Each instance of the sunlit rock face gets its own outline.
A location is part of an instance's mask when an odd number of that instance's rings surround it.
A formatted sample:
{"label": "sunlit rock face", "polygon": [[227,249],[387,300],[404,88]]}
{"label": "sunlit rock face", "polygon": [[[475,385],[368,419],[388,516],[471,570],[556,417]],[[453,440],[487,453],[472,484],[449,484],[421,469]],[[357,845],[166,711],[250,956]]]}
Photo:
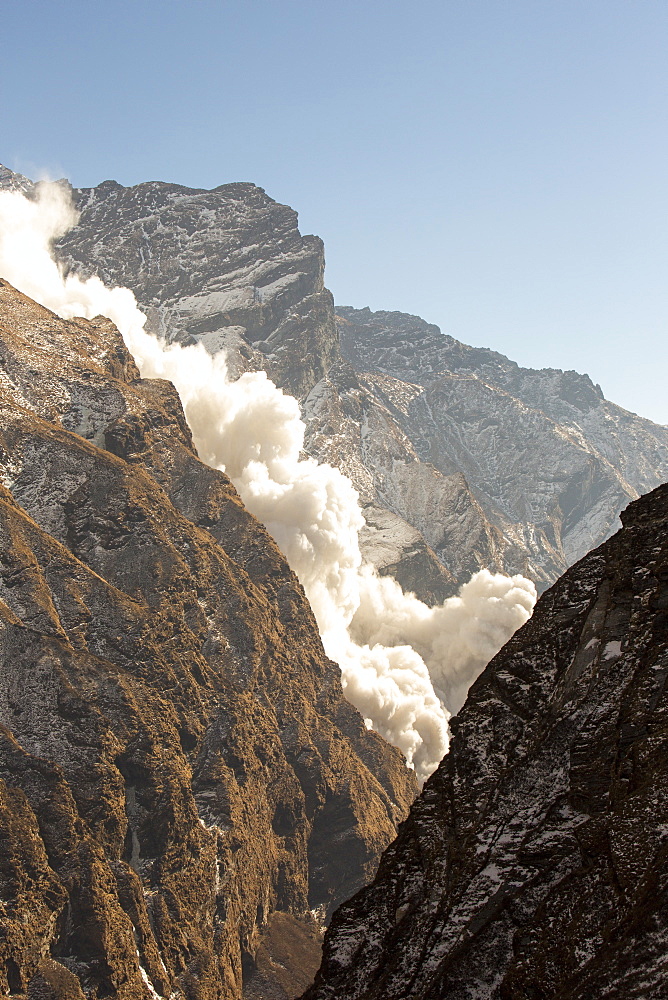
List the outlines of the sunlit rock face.
{"label": "sunlit rock face", "polygon": [[327,935],[321,972],[303,1000],[449,1000],[531,998],[582,1000],[618,996],[635,1000],[665,996],[668,990],[668,703],[668,486],[663,486],[627,507],[620,532],[569,570],[539,601],[532,617],[491,662],[471,690],[466,705],[454,721],[452,749],[423,790],[394,844],[384,854],[375,881],[336,912]]}
{"label": "sunlit rock face", "polygon": [[417,529],[445,568],[459,581],[480,565],[531,577],[542,590],[619,526],[618,513],[629,502],[668,479],[668,430],[608,402],[587,376],[572,372],[522,369],[501,354],[464,345],[414,315],[337,307],[342,363],[313,391],[306,404],[309,421],[309,447],[320,457],[342,455],[352,479],[370,504],[382,503]]}
{"label": "sunlit rock face", "polygon": [[210,191],[151,181],[128,189],[110,180],[93,189],[73,190],[74,201],[80,213],[80,224],[59,242],[59,258],[83,275],[98,274],[106,283],[131,287],[148,318],[151,332],[183,342],[202,341],[212,354],[225,349],[239,371],[264,367],[277,384],[301,398],[326,372],[339,349],[331,294],[324,288],[324,246],[318,237],[300,235],[295,210],[275,202],[261,188],[249,183],[227,184]]}
{"label": "sunlit rock face", "polygon": [[[570,565],[618,528],[618,513],[630,501],[668,478],[668,431],[607,401],[587,376],[572,372],[523,369],[498,353],[461,344],[419,318],[405,314],[336,307],[323,284],[324,252],[320,239],[299,234],[296,213],[250,183],[228,184],[207,192],[154,181],[127,188],[109,180],[95,188],[72,191],[81,219],[56,248],[63,265],[131,288],[149,317],[149,328],[171,340],[202,341],[213,354],[224,349],[233,372],[264,368],[280,386],[300,398],[308,428],[306,446],[312,455],[344,469],[360,492],[368,522],[361,541],[365,557],[427,601],[441,601],[480,568],[526,574],[543,590]],[[0,185],[28,191],[31,182],[4,169]]]}
{"label": "sunlit rock face", "polygon": [[[106,319],[64,321],[0,281],[0,907],[4,934],[0,947],[1,995],[143,998],[154,995],[202,1000],[239,997],[256,975],[256,958],[282,946],[286,926],[302,937],[295,961],[317,940],[317,920],[368,880],[416,792],[415,780],[400,754],[368,729],[342,695],[339,668],[326,658],[304,593],[269,534],[244,508],[227,477],[198,461],[176,391],[170,382],[142,380],[115,327]],[[302,968],[281,972],[288,991],[304,984]]]}

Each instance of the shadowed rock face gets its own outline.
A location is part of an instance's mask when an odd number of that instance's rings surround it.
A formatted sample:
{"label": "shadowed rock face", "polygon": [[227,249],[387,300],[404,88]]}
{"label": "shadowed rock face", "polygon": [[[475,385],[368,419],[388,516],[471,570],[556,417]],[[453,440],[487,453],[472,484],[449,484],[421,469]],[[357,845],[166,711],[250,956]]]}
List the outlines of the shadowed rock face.
{"label": "shadowed rock face", "polygon": [[603,997],[643,1000],[668,996],[668,627],[668,486],[663,486],[631,505],[622,516],[624,529],[566,573],[539,601],[533,616],[492,661],[471,690],[465,707],[453,722],[452,750],[426,785],[394,843],[384,855],[375,881],[336,912],[327,935],[322,970],[303,1000],[407,1000],[462,1000],[480,996],[493,1000],[588,1000]]}
{"label": "shadowed rock face", "polygon": [[198,462],[174,387],[165,381],[142,381],[115,327],[105,319],[62,321],[0,281],[0,914],[0,994],[56,998],[164,996],[209,1000],[240,997],[243,978],[250,979],[265,928],[282,926],[271,914],[298,921],[310,910],[328,911],[368,879],[414,796],[415,783],[400,754],[369,731],[341,694],[339,669],[325,657],[310,609],[299,585],[267,532],[243,507],[227,478]]}

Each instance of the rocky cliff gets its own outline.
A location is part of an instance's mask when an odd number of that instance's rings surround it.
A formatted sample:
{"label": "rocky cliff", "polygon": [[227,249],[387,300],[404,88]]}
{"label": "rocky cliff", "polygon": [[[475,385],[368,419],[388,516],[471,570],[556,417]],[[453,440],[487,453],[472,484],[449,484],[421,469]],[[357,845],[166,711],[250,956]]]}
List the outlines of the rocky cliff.
{"label": "rocky cliff", "polygon": [[[149,329],[169,339],[203,342],[211,353],[225,350],[232,372],[265,368],[277,384],[301,399],[308,428],[306,447],[315,457],[342,468],[360,491],[367,525],[361,539],[365,557],[428,601],[441,600],[482,567],[530,576],[541,589],[618,527],[618,513],[629,501],[668,478],[668,431],[607,402],[588,377],[574,372],[525,370],[496,352],[465,346],[416,316],[337,307],[323,284],[324,254],[320,239],[299,234],[296,213],[250,183],[227,184],[208,192],[154,181],[127,188],[108,180],[97,187],[72,191],[81,218],[56,249],[64,266],[132,289],[149,317]],[[31,181],[1,167],[0,186],[30,192]]]}
{"label": "rocky cliff", "polygon": [[150,182],[127,188],[110,180],[94,188],[73,191],[74,202],[80,213],[80,223],[58,243],[59,258],[85,276],[97,274],[107,283],[130,287],[149,317],[148,330],[166,338],[185,342],[202,341],[212,354],[225,349],[238,370],[264,368],[278,385],[300,398],[323,376],[338,353],[338,341],[331,293],[324,288],[324,248],[319,237],[300,235],[295,210],[275,202],[261,188],[249,183],[226,184],[211,191],[191,189],[174,184]]}
{"label": "rocky cliff", "polygon": [[[427,600],[441,600],[481,567],[528,575],[542,589],[618,527],[618,513],[630,501],[668,478],[668,431],[609,403],[587,376],[573,372],[528,370],[489,350],[467,347],[415,316],[340,307],[336,318],[332,297],[323,285],[324,253],[320,239],[299,234],[296,213],[250,183],[228,184],[207,192],[154,181],[127,188],[109,180],[94,188],[72,191],[81,219],[56,247],[62,263],[84,275],[97,274],[106,282],[131,287],[149,318],[149,328],[169,339],[202,341],[210,352],[225,351],[233,371],[265,368],[276,383],[301,399],[308,428],[306,447],[314,456],[344,469],[360,492],[368,525],[361,538],[365,557]],[[0,185],[30,190],[30,181],[5,170]]]}
{"label": "rocky cliff", "polygon": [[453,723],[452,748],[414,806],[397,839],[384,856],[374,882],[336,912],[326,939],[322,970],[303,1000],[407,1000],[469,1000],[474,997],[492,1000],[587,1000],[603,997],[645,1000],[668,995],[668,488],[664,485],[630,506],[622,516],[624,529],[573,567],[540,600],[531,619],[498,654],[472,688],[465,707]]}
{"label": "rocky cliff", "polygon": [[[629,502],[668,479],[668,430],[608,402],[587,376],[573,372],[524,370],[502,355],[462,344],[420,319],[411,315],[337,307],[342,362],[312,391],[305,404],[309,429],[309,449],[321,459],[343,464],[370,507],[385,506],[416,528],[452,576],[459,581],[482,564],[504,572],[523,572],[543,589],[591,548],[601,543],[619,525],[618,512]],[[384,555],[382,535],[374,531],[372,517],[365,541],[375,563],[391,562],[392,554]]]}
{"label": "rocky cliff", "polygon": [[[256,995],[257,980],[282,963],[271,996],[286,997],[304,985],[303,963],[311,959],[320,917],[367,880],[415,794],[415,782],[401,755],[373,734],[342,696],[339,668],[326,659],[304,593],[269,535],[243,507],[227,477],[198,462],[177,394],[169,382],[141,380],[116,328],[106,319],[63,321],[0,281],[0,915],[0,993],[58,1000],[111,996],[129,1000],[159,996],[203,1000]],[[302,949],[285,947],[295,937]]]}

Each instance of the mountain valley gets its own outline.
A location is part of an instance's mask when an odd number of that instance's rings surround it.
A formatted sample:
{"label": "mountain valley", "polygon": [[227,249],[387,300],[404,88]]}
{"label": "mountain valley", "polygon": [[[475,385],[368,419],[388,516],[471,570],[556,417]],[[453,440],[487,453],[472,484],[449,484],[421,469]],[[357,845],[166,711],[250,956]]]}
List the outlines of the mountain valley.
{"label": "mountain valley", "polygon": [[[525,369],[492,350],[466,346],[417,316],[336,305],[326,286],[323,242],[299,232],[296,212],[247,182],[206,191],[161,182],[76,189],[58,181],[78,216],[52,247],[63,273],[131,289],[161,344],[202,346],[237,387],[245,373],[268,373],[306,424],[301,459],[327,463],[348,477],[360,497],[360,550],[391,596],[392,578],[432,608],[457,594],[478,571],[511,575],[521,591],[522,574],[542,593],[533,616],[486,666],[451,725],[453,748],[421,789],[403,754],[374,731],[371,713],[357,710],[305,584],[267,518],[257,519],[234,474],[204,455],[175,375],[143,377],[123,331],[105,317],[63,319],[0,278],[0,993],[23,1000],[351,1000],[573,1000],[662,997],[668,989],[665,684],[668,661],[668,430],[609,402],[589,376],[570,371]],[[360,632],[362,693],[371,683],[373,653],[386,643],[395,670],[413,683],[400,651],[421,652],[433,697],[425,607],[417,606],[414,639],[401,638],[403,606],[366,601],[367,633]],[[458,628],[478,650],[514,629],[475,610],[434,643],[457,650]],[[39,200],[42,187],[0,165],[0,188]],[[428,731],[436,725],[413,690],[405,703]],[[335,544],[330,575],[352,605]],[[374,677],[379,701],[393,702],[387,677]]]}

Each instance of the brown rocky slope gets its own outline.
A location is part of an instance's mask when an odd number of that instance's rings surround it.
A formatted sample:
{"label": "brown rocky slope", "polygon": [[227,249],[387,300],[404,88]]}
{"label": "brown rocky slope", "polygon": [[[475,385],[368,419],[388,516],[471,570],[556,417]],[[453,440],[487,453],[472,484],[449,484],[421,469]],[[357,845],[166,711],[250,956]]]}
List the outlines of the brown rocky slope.
{"label": "brown rocky slope", "polygon": [[236,998],[252,986],[255,956],[275,912],[309,925],[308,910],[329,910],[367,880],[414,795],[414,780],[399,754],[370,731],[342,696],[338,668],[326,659],[304,594],[270,536],[244,509],[228,479],[197,460],[176,392],[169,382],[141,380],[116,328],[107,319],[63,321],[0,281],[0,917],[0,993],[35,998]]}
{"label": "brown rocky slope", "polygon": [[471,690],[466,706],[454,721],[452,749],[427,784],[395,842],[384,855],[375,881],[337,911],[327,934],[322,970],[303,1000],[472,1000],[659,1000],[668,996],[668,488],[662,486],[633,504],[622,514],[623,530],[568,571],[538,603],[532,618],[493,659]]}

